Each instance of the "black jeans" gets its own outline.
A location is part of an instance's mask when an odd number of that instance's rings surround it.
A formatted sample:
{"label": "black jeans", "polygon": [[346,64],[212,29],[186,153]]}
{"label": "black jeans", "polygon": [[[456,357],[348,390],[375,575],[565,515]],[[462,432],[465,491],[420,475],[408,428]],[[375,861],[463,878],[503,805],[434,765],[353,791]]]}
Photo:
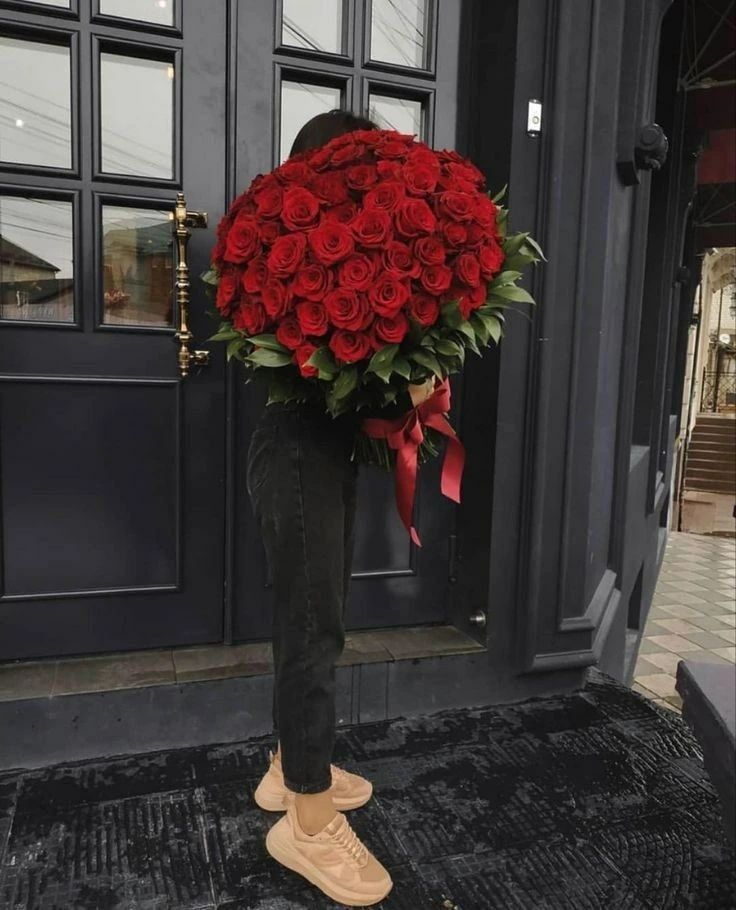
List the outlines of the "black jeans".
{"label": "black jeans", "polygon": [[300,403],[274,403],[265,407],[252,435],[247,456],[247,487],[273,579],[273,634],[274,680],[273,725],[280,741],[285,785],[294,792],[318,793],[331,787],[330,765],[335,736],[335,664],[345,645],[344,614],[349,585],[354,541],[356,491],[358,464],[350,459],[354,431],[349,420],[334,419],[313,405]]}

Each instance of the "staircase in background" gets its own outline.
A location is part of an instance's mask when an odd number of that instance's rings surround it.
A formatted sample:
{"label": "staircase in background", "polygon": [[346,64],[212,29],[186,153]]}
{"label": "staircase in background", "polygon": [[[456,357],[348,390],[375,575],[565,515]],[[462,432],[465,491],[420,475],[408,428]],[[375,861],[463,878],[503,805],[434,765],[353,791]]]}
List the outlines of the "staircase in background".
{"label": "staircase in background", "polygon": [[736,416],[732,414],[699,414],[692,432],[686,463],[684,489],[736,495]]}

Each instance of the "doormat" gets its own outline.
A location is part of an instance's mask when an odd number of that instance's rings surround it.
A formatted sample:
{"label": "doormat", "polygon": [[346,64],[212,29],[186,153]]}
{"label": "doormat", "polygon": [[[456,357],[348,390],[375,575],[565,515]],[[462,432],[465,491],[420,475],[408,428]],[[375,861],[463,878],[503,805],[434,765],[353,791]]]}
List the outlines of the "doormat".
{"label": "doormat", "polygon": [[[369,805],[349,813],[350,824],[391,873],[395,888],[379,907],[390,910],[508,910],[514,908],[577,910],[653,908],[719,910],[733,907],[736,879],[733,855],[724,838],[717,796],[705,772],[698,743],[679,716],[656,705],[594,670],[584,688],[565,696],[536,698],[514,705],[459,710],[340,729],[333,762],[370,778],[375,794]],[[323,910],[337,906],[295,874],[278,865],[264,850],[265,833],[279,816],[259,811],[251,797],[266,766],[271,739],[261,737],[244,742],[61,765],[0,777],[0,910],[166,910],[221,907],[242,910]]]}

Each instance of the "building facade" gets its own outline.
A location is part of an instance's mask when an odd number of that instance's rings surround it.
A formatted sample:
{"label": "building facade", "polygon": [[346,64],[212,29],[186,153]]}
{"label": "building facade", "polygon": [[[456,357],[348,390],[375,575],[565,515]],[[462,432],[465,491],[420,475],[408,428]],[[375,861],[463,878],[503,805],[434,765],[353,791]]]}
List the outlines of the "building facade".
{"label": "building facade", "polygon": [[[625,680],[652,595],[667,534],[680,403],[676,386],[689,302],[676,280],[683,259],[693,164],[678,93],[681,35],[690,0],[507,0],[328,0],[0,0],[0,259],[0,472],[2,515],[1,662],[15,662],[268,641],[270,581],[245,486],[246,450],[263,401],[219,349],[190,360],[181,351],[206,350],[215,325],[197,277],[206,269],[216,223],[238,191],[284,158],[295,132],[312,114],[341,105],[474,158],[494,191],[508,183],[512,230],[530,230],[548,257],[524,280],[540,306],[510,315],[502,344],[453,379],[453,420],[468,454],[460,506],[439,496],[439,463],[422,470],[416,517],[423,548],[413,548],[395,512],[391,478],[368,471],[360,478],[360,522],[347,624],[352,631],[450,629],[470,644],[401,661],[367,663],[339,677],[351,721],[464,704],[491,703],[575,687],[591,664]],[[228,701],[171,686],[157,696],[181,721],[169,726],[168,744],[186,739],[187,710],[228,711]],[[237,682],[248,720],[232,737],[268,728],[271,692],[260,676]],[[63,711],[35,706],[34,722],[63,726]],[[22,728],[20,709],[5,718]]]}

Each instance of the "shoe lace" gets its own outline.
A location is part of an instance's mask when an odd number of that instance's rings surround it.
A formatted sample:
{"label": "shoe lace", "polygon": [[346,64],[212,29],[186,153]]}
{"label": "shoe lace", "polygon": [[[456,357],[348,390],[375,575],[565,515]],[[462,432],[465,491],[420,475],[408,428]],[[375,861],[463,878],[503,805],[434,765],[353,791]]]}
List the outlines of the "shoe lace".
{"label": "shoe lace", "polygon": [[334,836],[335,842],[348,853],[351,858],[354,859],[358,866],[364,866],[367,862],[367,849],[358,837],[350,825],[346,820],[341,828]]}

